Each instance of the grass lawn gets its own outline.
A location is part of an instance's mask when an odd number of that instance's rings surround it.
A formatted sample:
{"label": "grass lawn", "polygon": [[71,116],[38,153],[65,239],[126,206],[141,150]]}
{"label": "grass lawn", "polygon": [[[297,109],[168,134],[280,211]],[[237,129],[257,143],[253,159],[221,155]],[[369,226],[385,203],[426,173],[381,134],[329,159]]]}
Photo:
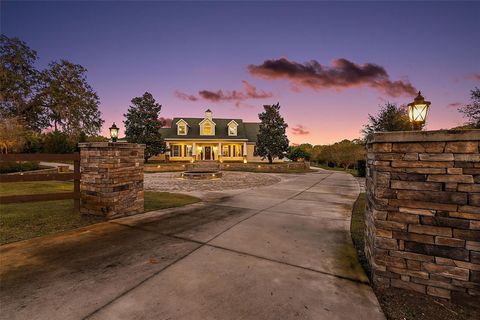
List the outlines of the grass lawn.
{"label": "grass lawn", "polygon": [[351,235],[354,245],[357,250],[357,254],[360,262],[368,274],[368,267],[364,253],[365,237],[365,216],[366,194],[361,192],[359,196],[354,204],[352,213],[350,231],[351,229]]}
{"label": "grass lawn", "polygon": [[[4,244],[73,229],[99,222],[104,221],[104,218],[93,216],[84,216],[73,213],[73,200],[56,200],[58,201],[30,202],[10,204],[0,204],[0,244]],[[73,183],[69,182],[44,181],[42,182],[34,182],[0,183],[0,195],[16,195],[42,193],[57,192],[68,192],[73,190]],[[193,203],[200,201],[200,199],[186,195],[164,192],[147,192],[145,194],[145,211],[149,211],[181,206]]]}
{"label": "grass lawn", "polygon": [[327,165],[317,164],[312,164],[312,166],[320,168],[327,170],[334,171],[340,171],[349,173],[356,177],[358,177],[359,176],[358,171],[357,169],[349,169],[345,170],[344,168],[338,167],[334,167],[334,168],[326,166]]}
{"label": "grass lawn", "polygon": [[[427,320],[449,320],[454,319],[459,320],[476,319],[480,319],[480,308],[457,305],[447,301],[411,291],[394,288],[383,289],[374,287],[374,291],[385,315],[388,320],[414,320],[418,319]],[[361,193],[354,205],[351,222],[351,234],[353,242],[358,254],[359,259],[367,274],[369,273],[364,253],[365,238],[365,209],[366,197],[365,193]]]}

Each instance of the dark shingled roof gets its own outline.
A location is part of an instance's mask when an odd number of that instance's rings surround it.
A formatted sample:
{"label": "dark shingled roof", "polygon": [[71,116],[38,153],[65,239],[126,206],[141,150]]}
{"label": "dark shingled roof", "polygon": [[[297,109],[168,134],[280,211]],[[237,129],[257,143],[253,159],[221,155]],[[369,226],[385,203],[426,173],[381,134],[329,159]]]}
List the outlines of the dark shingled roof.
{"label": "dark shingled roof", "polygon": [[[223,139],[237,139],[246,140],[249,142],[256,142],[260,123],[245,123],[240,119],[227,119],[213,118],[212,121],[216,124],[215,129],[215,136],[210,136],[200,135],[200,128],[199,123],[204,120],[204,118],[172,118],[172,128],[161,128],[160,132],[163,138],[170,139]],[[177,127],[176,123],[181,119],[188,123],[188,130],[187,135],[177,135]],[[228,123],[232,121],[233,120],[238,124],[237,131],[237,136],[228,136]]]}

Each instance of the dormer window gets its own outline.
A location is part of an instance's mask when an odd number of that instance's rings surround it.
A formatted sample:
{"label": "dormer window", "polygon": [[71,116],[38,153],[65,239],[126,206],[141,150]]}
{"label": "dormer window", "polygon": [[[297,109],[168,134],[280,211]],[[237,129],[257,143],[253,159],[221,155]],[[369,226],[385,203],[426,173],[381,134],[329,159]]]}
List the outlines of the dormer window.
{"label": "dormer window", "polygon": [[235,126],[229,126],[228,131],[229,136],[236,136],[237,134],[237,127]]}
{"label": "dormer window", "polygon": [[184,124],[182,124],[178,126],[178,135],[186,135],[187,133],[186,125]]}
{"label": "dormer window", "polygon": [[211,117],[211,115],[207,115],[206,113],[206,117],[199,123],[200,129],[200,135],[209,136],[214,136],[215,134],[215,128],[216,124],[215,123]]}
{"label": "dormer window", "polygon": [[203,134],[206,135],[211,135],[213,134],[212,127],[210,123],[205,123],[203,127]]}
{"label": "dormer window", "polygon": [[188,126],[187,122],[182,119],[176,123],[177,125],[177,135],[187,135],[188,131]]}
{"label": "dormer window", "polygon": [[237,136],[237,132],[238,124],[233,120],[228,123],[228,135],[231,136]]}

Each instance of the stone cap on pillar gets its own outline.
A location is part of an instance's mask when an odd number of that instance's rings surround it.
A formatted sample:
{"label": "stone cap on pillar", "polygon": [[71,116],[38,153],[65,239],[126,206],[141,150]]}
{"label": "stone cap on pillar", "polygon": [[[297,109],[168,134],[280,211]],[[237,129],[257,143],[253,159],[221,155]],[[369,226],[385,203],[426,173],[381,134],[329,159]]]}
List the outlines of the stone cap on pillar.
{"label": "stone cap on pillar", "polygon": [[143,148],[143,149],[147,146],[144,144],[131,143],[121,142],[87,142],[85,143],[80,143],[78,144],[79,148],[120,148],[124,149],[135,148]]}
{"label": "stone cap on pillar", "polygon": [[480,129],[469,129],[467,130],[453,129],[451,130],[421,131],[405,131],[385,132],[381,132],[370,134],[367,138],[367,144],[391,142],[421,142],[454,141],[480,141]]}

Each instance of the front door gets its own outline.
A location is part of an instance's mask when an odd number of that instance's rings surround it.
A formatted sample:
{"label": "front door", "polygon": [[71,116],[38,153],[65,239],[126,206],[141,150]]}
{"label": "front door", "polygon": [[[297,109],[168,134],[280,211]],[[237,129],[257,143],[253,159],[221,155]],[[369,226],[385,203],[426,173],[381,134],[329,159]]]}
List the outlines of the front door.
{"label": "front door", "polygon": [[209,146],[205,146],[204,149],[204,160],[211,160],[211,147]]}

